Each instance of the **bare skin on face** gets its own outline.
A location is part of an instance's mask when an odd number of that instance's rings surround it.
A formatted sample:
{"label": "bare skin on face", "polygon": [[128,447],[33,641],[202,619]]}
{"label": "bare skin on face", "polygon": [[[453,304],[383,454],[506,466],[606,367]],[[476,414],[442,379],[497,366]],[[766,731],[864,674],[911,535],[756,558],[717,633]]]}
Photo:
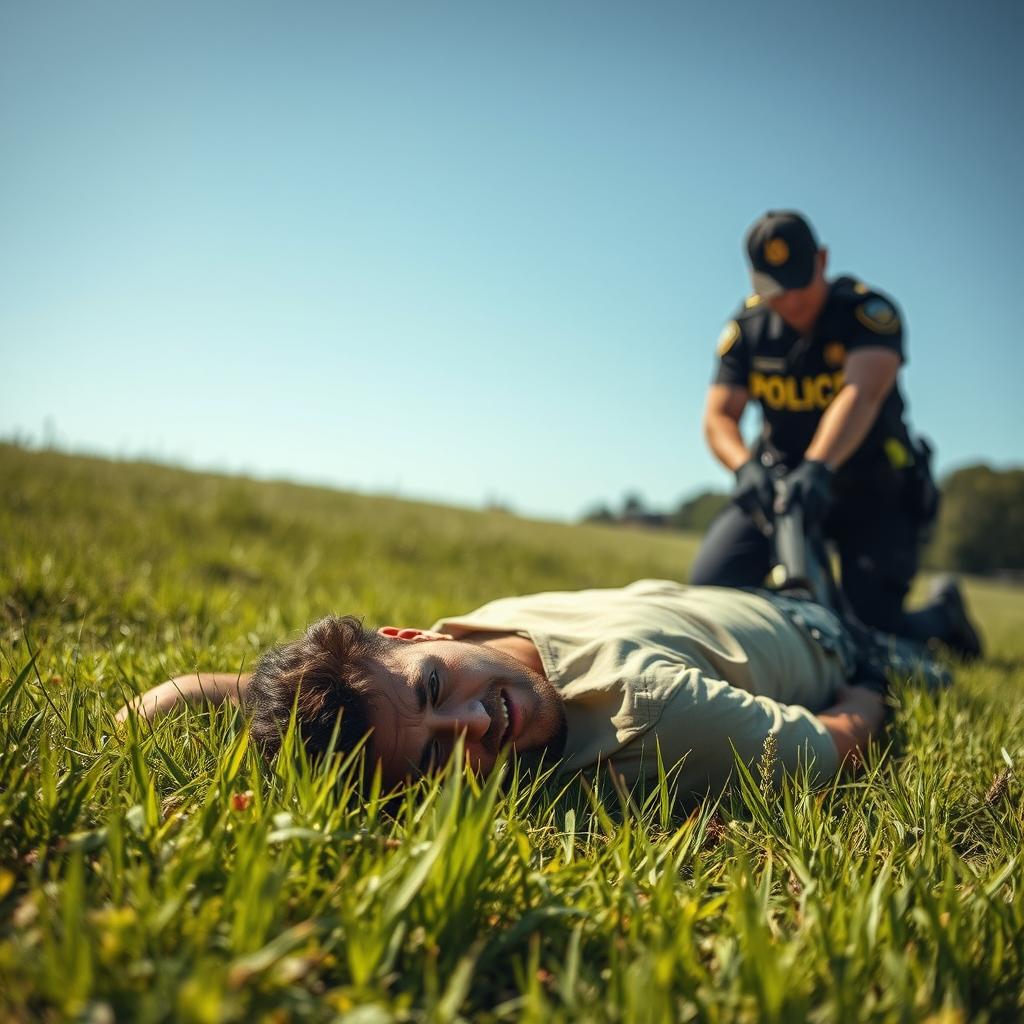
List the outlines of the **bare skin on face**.
{"label": "bare skin on face", "polygon": [[532,642],[517,635],[476,635],[471,642],[428,631],[383,627],[379,632],[400,642],[373,670],[370,698],[373,751],[380,761],[384,783],[390,786],[437,768],[449,759],[461,735],[468,765],[483,775],[490,771],[503,748],[510,748],[529,761],[544,756],[549,763],[559,756],[565,740],[565,716],[560,695],[543,674],[539,656]]}
{"label": "bare skin on face", "polygon": [[827,263],[827,249],[822,248],[817,252],[814,276],[809,284],[803,288],[790,289],[765,300],[767,305],[795,330],[802,334],[809,334],[813,329],[827,300],[829,287],[825,274]]}

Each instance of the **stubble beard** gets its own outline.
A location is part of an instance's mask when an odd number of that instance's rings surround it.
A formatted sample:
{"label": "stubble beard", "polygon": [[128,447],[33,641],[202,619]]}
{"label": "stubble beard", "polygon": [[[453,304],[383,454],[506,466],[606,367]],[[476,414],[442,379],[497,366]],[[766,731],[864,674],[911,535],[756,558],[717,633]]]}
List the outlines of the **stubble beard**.
{"label": "stubble beard", "polygon": [[529,745],[513,742],[513,752],[520,766],[533,769],[540,766],[549,767],[561,758],[567,742],[567,724],[563,697],[547,678],[505,652],[491,649],[490,654],[499,656],[510,668],[505,679],[497,682],[491,687],[484,705],[494,722],[502,688],[509,688],[514,701],[518,699],[521,714],[524,692],[530,695],[529,720],[524,731],[530,735],[520,738],[528,740]]}

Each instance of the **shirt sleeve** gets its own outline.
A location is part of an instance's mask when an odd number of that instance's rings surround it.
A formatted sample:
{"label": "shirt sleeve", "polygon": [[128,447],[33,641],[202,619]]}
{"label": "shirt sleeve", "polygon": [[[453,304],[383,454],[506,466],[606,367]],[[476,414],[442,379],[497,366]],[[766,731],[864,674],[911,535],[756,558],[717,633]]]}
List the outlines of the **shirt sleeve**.
{"label": "shirt sleeve", "polygon": [[895,352],[906,362],[904,350],[904,330],[902,317],[895,303],[888,297],[878,292],[870,291],[865,294],[856,296],[856,300],[850,308],[849,333],[846,346],[848,352],[862,348],[881,347]]}
{"label": "shirt sleeve", "polygon": [[700,669],[666,665],[657,672],[654,688],[670,691],[656,724],[613,756],[612,764],[629,777],[656,779],[658,750],[666,770],[676,766],[680,797],[716,795],[729,783],[734,767],[733,748],[746,765],[755,765],[762,755],[767,735],[776,737],[776,778],[807,765],[816,783],[823,783],[836,774],[840,763],[834,741],[820,720],[804,707],[753,694],[721,680],[707,677]]}
{"label": "shirt sleeve", "polygon": [[717,348],[718,361],[713,383],[747,388],[749,370],[749,359],[741,328],[737,320],[730,320],[724,327],[719,337]]}

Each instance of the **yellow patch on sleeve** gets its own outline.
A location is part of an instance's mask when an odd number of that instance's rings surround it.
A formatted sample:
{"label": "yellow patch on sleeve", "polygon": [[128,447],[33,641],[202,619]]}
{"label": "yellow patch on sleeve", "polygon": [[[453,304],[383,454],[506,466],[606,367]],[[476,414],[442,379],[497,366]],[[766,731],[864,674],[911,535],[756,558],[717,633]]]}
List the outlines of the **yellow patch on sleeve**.
{"label": "yellow patch on sleeve", "polygon": [[752,294],[745,299],[744,304],[745,308],[754,308],[760,304],[762,300],[761,296],[756,294]]}
{"label": "yellow patch on sleeve", "polygon": [[883,446],[888,459],[891,465],[895,469],[902,469],[913,464],[913,459],[907,449],[898,439],[890,437],[883,442]]}
{"label": "yellow patch on sleeve", "polygon": [[725,356],[739,339],[741,335],[740,329],[738,324],[735,320],[731,320],[724,327],[718,339],[717,348],[717,353],[719,357]]}
{"label": "yellow patch on sleeve", "polygon": [[895,308],[883,298],[876,296],[868,299],[855,308],[855,316],[862,324],[874,333],[888,335],[896,333],[900,328],[900,320]]}

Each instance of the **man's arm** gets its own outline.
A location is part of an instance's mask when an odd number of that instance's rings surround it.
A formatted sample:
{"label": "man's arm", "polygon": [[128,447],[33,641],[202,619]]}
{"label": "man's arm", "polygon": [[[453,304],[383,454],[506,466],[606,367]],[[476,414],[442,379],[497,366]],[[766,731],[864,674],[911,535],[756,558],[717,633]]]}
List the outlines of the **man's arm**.
{"label": "man's arm", "polygon": [[837,468],[856,452],[875,421],[880,408],[895,383],[902,358],[898,352],[879,347],[867,347],[853,352],[847,357],[844,385],[823,415],[816,432],[804,456],[805,460],[823,463],[833,469]]}
{"label": "man's arm", "polygon": [[198,704],[205,701],[217,706],[227,700],[236,704],[241,700],[251,678],[251,673],[195,673],[187,676],[180,676],[153,687],[124,705],[116,714],[116,720],[120,722],[126,721],[130,714],[135,714],[149,722],[184,704]]}
{"label": "man's arm", "polygon": [[836,703],[816,716],[828,732],[835,744],[841,765],[853,755],[860,753],[869,740],[881,730],[885,720],[885,707],[882,697],[874,690],[860,686],[848,686],[839,688]]}
{"label": "man's arm", "polygon": [[881,698],[860,687],[837,689],[833,704],[816,713],[801,704],[783,702],[707,676],[698,668],[663,662],[650,668],[644,677],[649,692],[666,698],[656,724],[635,741],[628,742],[613,754],[612,763],[622,772],[651,773],[653,745],[658,744],[664,764],[678,766],[679,793],[719,792],[733,776],[735,756],[748,766],[755,765],[763,754],[767,735],[775,735],[775,772],[796,772],[813,762],[812,782],[819,785],[831,779],[854,750],[861,749],[885,720]]}
{"label": "man's arm", "polygon": [[703,421],[704,436],[712,452],[727,469],[734,472],[751,459],[751,454],[744,441],[740,430],[739,423],[748,400],[748,390],[740,386],[716,383],[711,385],[707,397]]}

